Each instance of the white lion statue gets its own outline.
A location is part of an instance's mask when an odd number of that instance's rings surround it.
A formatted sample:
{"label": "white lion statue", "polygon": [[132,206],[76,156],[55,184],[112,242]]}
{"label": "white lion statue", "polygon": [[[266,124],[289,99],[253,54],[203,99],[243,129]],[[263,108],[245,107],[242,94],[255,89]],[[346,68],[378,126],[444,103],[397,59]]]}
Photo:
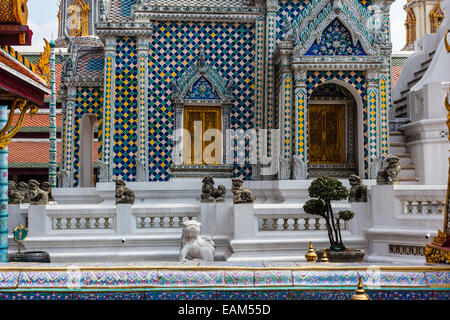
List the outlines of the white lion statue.
{"label": "white lion statue", "polygon": [[215,249],[215,245],[211,238],[202,238],[200,235],[201,227],[201,223],[197,221],[193,220],[188,220],[183,223],[181,243],[181,247],[179,255],[179,261],[187,261],[186,257],[189,256],[195,260],[214,261]]}

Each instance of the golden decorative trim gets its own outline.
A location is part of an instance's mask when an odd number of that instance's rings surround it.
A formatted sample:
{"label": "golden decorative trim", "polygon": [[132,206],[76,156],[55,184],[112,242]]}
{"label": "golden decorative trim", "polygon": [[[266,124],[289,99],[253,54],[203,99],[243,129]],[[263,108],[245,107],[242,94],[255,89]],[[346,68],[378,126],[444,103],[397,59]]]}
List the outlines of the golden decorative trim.
{"label": "golden decorative trim", "polygon": [[83,0],[74,0],[72,4],[68,8],[70,19],[71,26],[70,27],[70,36],[89,36],[89,14],[91,10],[90,5]]}
{"label": "golden decorative trim", "polygon": [[[24,118],[27,112],[30,111],[30,115],[31,117],[38,112],[38,106],[36,105],[28,104],[28,101],[24,99],[16,99],[13,103],[10,110],[8,120],[4,128],[0,130],[0,149],[5,149],[12,139],[17,133],[21,129],[23,122]],[[11,130],[11,127],[16,109],[17,109],[21,112],[18,120],[15,126]]]}
{"label": "golden decorative trim", "polygon": [[436,33],[438,30],[440,26],[440,25],[444,19],[444,13],[442,12],[441,5],[441,1],[438,1],[434,8],[431,10],[429,16],[430,16],[431,26],[431,33]]}
{"label": "golden decorative trim", "polygon": [[2,49],[9,54],[14,58],[21,63],[26,67],[32,71],[34,73],[36,73],[38,69],[36,65],[32,63],[26,58],[23,57],[20,53],[16,51],[11,47],[7,46],[3,46]]}
{"label": "golden decorative trim", "polygon": [[427,244],[426,247],[425,252],[426,262],[429,263],[445,263],[449,264],[450,262],[450,252],[448,249],[432,245]]}
{"label": "golden decorative trim", "polygon": [[[450,44],[448,42],[448,35],[450,31],[450,30],[447,30],[447,31],[444,37],[444,41],[447,52],[448,53],[450,53]],[[446,105],[447,107],[448,101],[447,103],[448,99],[448,95],[447,94]],[[448,108],[447,110],[449,110]]]}
{"label": "golden decorative trim", "polygon": [[4,9],[0,13],[0,23],[19,25],[27,25],[28,19],[28,15],[27,0],[1,0],[3,3],[2,9]]}
{"label": "golden decorative trim", "polygon": [[410,7],[407,10],[407,18],[405,22],[406,34],[406,45],[412,44],[415,42],[416,38],[416,19],[413,11]]}
{"label": "golden decorative trim", "polygon": [[45,44],[44,48],[44,52],[43,52],[38,60],[38,67],[41,73],[41,78],[45,80],[49,85],[50,83],[51,78],[50,69],[50,58],[51,50],[49,42],[45,39],[44,40]]}

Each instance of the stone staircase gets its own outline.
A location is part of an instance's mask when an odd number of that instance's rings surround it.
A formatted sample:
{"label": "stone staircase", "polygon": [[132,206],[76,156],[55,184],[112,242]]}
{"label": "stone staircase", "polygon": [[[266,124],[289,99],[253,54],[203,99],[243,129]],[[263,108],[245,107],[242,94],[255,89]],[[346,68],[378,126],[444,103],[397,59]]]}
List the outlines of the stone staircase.
{"label": "stone staircase", "polygon": [[414,78],[408,82],[407,88],[401,92],[401,97],[394,101],[395,111],[395,118],[408,118],[407,112],[407,108],[408,94],[411,88],[420,80],[427,70],[430,64],[435,53],[435,50],[428,54],[427,59],[421,63],[418,70],[414,74]]}
{"label": "stone staircase", "polygon": [[415,166],[412,162],[411,154],[407,152],[406,145],[406,139],[404,135],[401,131],[390,131],[390,153],[396,156],[400,159],[400,163],[402,167],[402,169],[399,175],[400,183],[406,185],[417,185],[418,179],[415,173]]}

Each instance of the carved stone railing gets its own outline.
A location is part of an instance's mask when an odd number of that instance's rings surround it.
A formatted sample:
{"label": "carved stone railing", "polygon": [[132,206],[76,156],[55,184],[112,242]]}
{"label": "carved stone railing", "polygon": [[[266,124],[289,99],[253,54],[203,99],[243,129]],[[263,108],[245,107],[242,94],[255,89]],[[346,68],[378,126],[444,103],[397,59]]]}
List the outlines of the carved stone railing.
{"label": "carved stone railing", "polygon": [[151,206],[147,205],[143,206],[137,205],[133,207],[132,213],[135,218],[136,227],[138,230],[151,229],[177,229],[182,227],[182,223],[188,220],[200,220],[200,205],[194,204],[179,205],[173,204],[175,205],[159,205]]}
{"label": "carved stone railing", "polygon": [[80,216],[76,217],[52,217],[52,229],[55,230],[102,230],[113,229],[115,220],[114,217],[101,216],[83,217]]}
{"label": "carved stone railing", "polygon": [[401,204],[401,213],[404,215],[443,215],[445,208],[445,203],[446,189],[440,186],[427,186],[427,188],[417,189],[413,186],[409,187],[405,186],[399,190],[395,190],[395,197],[399,199]]}
{"label": "carved stone railing", "polygon": [[439,201],[439,200],[409,200],[405,201],[402,201],[403,213],[406,215],[431,215],[429,214],[438,215],[442,215],[444,211],[444,205],[445,205],[443,200]]}
{"label": "carved stone railing", "polygon": [[115,208],[111,206],[96,208],[90,205],[77,206],[79,207],[73,206],[64,208],[63,210],[55,210],[50,205],[48,208],[47,213],[50,223],[50,230],[57,232],[72,231],[76,232],[81,231],[85,232],[109,231],[113,231],[116,229],[117,215]]}
{"label": "carved stone railing", "polygon": [[[255,215],[258,222],[258,231],[322,231],[327,230],[325,218],[308,214],[305,213],[301,205],[284,205],[283,209],[273,210],[270,205],[269,207],[262,205],[255,205]],[[341,220],[341,230],[348,230],[348,223]],[[337,217],[337,212],[344,209],[338,206],[332,209],[335,211],[335,220]]]}
{"label": "carved stone railing", "polygon": [[[282,218],[276,217],[258,217],[258,221],[259,231],[314,231],[327,230],[326,223],[325,219],[323,218],[306,214],[302,214],[298,215],[288,216],[284,215]],[[341,230],[347,230],[347,223],[341,220]]]}
{"label": "carved stone railing", "polygon": [[182,223],[188,220],[198,220],[198,216],[191,216],[193,215],[187,217],[182,215],[175,215],[173,214],[169,216],[160,216],[144,215],[140,215],[136,216],[136,221],[137,225],[135,226],[139,229],[168,228],[182,228]]}

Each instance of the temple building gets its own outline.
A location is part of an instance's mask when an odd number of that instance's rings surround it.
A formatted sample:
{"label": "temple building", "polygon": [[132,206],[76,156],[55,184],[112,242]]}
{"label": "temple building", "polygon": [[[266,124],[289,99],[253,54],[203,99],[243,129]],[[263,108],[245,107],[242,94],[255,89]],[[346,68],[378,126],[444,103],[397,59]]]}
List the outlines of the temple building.
{"label": "temple building", "polygon": [[[61,164],[65,187],[92,186],[97,181],[111,181],[116,179],[145,182],[167,181],[174,177],[199,177],[207,173],[217,177],[239,177],[249,180],[274,180],[305,179],[325,174],[344,178],[354,173],[366,178],[374,177],[376,165],[389,154],[388,114],[391,106],[391,49],[389,11],[391,1],[325,0],[234,0],[216,1],[102,0],[61,0],[60,5],[58,46],[68,46],[71,56],[64,63],[61,82],[63,137]],[[175,134],[182,129],[194,136],[194,122],[203,122],[202,135],[213,128],[223,132],[218,140],[224,147],[216,151],[216,161],[206,162],[204,157],[195,157],[186,146],[188,136]],[[231,130],[244,132],[244,139],[229,146],[226,134]],[[280,170],[267,174],[263,154],[272,156]],[[266,143],[252,143],[250,136],[261,136],[264,130],[268,130]],[[100,172],[94,171],[94,160],[98,155]],[[256,160],[251,156],[255,149],[258,156]],[[182,162],[174,161],[179,154]],[[203,142],[203,152],[209,145]]]}
{"label": "temple building", "polygon": [[403,50],[407,50],[414,51],[414,42],[417,40],[421,40],[425,34],[436,33],[444,19],[444,13],[441,7],[441,0],[408,0],[404,8],[407,14],[405,23],[406,33],[406,44]]}

